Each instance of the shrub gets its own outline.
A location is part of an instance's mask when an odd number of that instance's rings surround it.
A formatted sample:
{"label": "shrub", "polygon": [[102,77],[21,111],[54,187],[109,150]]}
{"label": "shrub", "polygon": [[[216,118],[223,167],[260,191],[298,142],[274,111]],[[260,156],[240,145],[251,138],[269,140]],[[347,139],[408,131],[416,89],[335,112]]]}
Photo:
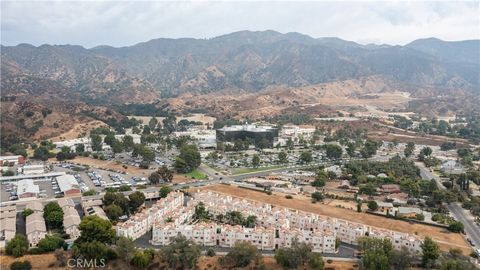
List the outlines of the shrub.
{"label": "shrub", "polygon": [[209,248],[206,252],[206,255],[210,257],[212,257],[216,255],[216,253],[214,249],[213,248]]}
{"label": "shrub", "polygon": [[285,198],[288,199],[292,199],[294,198],[290,195],[286,195]]}
{"label": "shrub", "polygon": [[27,261],[16,261],[11,264],[10,267],[11,270],[28,270],[32,269],[32,266],[30,262],[26,260]]}

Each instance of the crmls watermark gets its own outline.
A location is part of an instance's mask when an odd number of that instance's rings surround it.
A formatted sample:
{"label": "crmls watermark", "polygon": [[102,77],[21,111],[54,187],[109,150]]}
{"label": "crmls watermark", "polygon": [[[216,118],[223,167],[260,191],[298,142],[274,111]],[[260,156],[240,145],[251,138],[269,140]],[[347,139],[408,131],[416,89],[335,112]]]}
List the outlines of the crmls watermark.
{"label": "crmls watermark", "polygon": [[73,268],[103,268],[106,266],[105,259],[98,259],[100,260],[94,259],[86,259],[79,258],[75,259],[69,259],[67,262],[68,267]]}

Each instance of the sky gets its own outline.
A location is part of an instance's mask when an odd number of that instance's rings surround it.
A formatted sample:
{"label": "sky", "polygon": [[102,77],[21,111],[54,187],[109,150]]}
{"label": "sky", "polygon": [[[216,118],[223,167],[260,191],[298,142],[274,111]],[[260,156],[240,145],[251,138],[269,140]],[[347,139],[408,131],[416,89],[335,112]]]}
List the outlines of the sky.
{"label": "sky", "polygon": [[459,1],[390,1],[374,2],[370,1],[342,2],[337,1],[301,2],[269,2],[265,1],[215,2],[200,1],[186,2],[165,2],[153,1],[149,2],[107,1],[52,1],[48,2],[34,1],[9,1],[1,0],[1,45],[16,45],[20,43],[29,43],[37,46],[43,44],[75,44],[90,48],[98,45],[127,46],[157,38],[179,38],[183,37],[208,38],[243,30],[259,31],[264,30],[275,30],[283,33],[297,32],[317,38],[324,37],[338,37],[363,44],[372,43],[380,44],[403,45],[419,38],[435,37],[445,40],[453,40],[480,39],[480,0],[467,2]]}

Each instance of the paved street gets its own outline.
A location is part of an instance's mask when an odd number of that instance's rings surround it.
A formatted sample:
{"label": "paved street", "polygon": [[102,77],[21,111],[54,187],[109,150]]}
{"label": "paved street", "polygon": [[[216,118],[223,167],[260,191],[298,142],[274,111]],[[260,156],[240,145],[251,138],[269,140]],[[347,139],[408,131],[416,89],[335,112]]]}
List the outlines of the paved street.
{"label": "paved street", "polygon": [[[472,242],[475,246],[475,248],[480,248],[480,228],[475,222],[473,217],[470,212],[462,208],[459,203],[452,203],[447,205],[447,207],[453,217],[457,220],[463,223],[465,228],[465,232],[467,236]],[[437,185],[439,189],[447,189],[443,185],[439,176],[433,173],[420,162],[415,163],[420,170],[420,175],[423,179],[436,181]]]}

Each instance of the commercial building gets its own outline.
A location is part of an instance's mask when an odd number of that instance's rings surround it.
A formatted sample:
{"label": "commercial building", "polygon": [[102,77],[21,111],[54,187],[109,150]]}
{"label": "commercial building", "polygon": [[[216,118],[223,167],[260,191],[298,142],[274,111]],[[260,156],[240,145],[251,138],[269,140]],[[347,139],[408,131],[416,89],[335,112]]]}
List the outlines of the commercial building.
{"label": "commercial building", "polygon": [[237,140],[251,140],[254,145],[258,145],[264,142],[270,147],[272,147],[277,144],[279,132],[277,127],[270,126],[264,126],[250,125],[246,124],[244,125],[237,125],[225,127],[216,130],[216,138],[217,142],[230,142],[232,143]]}
{"label": "commercial building", "polygon": [[24,164],[25,160],[23,156],[19,155],[13,155],[11,156],[0,156],[0,166],[20,165],[22,164]]}
{"label": "commercial building", "polygon": [[22,172],[24,175],[41,174],[45,173],[45,170],[44,165],[24,165],[22,168]]}
{"label": "commercial building", "polygon": [[17,194],[18,198],[28,198],[37,197],[40,191],[38,185],[34,184],[33,180],[31,179],[24,179],[26,180],[22,180],[18,181],[17,186]]}
{"label": "commercial building", "polygon": [[195,143],[197,144],[199,148],[203,149],[216,148],[217,145],[216,140],[216,134],[215,130],[200,130],[196,128],[191,128],[190,130],[184,131],[173,132],[173,135],[176,137],[188,136],[194,139]]}
{"label": "commercial building", "polygon": [[47,234],[45,221],[43,217],[43,212],[36,212],[31,214],[26,217],[26,232],[27,238],[31,247],[36,246],[41,239],[45,238],[46,234]]}
{"label": "commercial building", "polygon": [[67,173],[66,175],[58,176],[56,179],[61,192],[66,196],[79,195],[81,194],[81,190],[77,181],[73,175],[68,175]]}

